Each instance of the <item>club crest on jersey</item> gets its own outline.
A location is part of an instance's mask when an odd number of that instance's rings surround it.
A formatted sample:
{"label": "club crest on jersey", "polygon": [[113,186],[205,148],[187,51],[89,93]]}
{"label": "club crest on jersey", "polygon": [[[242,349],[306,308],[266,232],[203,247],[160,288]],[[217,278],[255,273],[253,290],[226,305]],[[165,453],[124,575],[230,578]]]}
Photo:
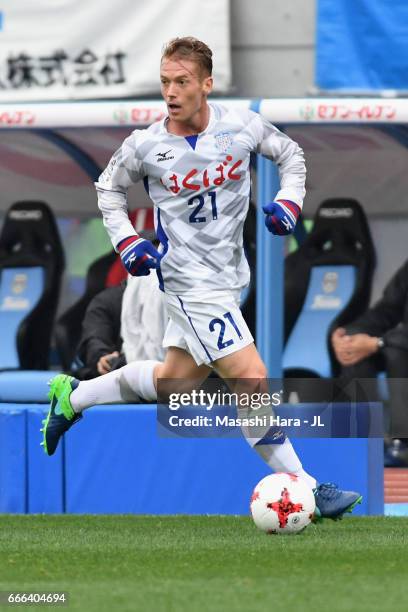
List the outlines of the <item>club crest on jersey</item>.
{"label": "club crest on jersey", "polygon": [[232,135],[228,132],[220,132],[216,134],[215,135],[216,148],[223,153],[226,153],[232,145],[233,141]]}

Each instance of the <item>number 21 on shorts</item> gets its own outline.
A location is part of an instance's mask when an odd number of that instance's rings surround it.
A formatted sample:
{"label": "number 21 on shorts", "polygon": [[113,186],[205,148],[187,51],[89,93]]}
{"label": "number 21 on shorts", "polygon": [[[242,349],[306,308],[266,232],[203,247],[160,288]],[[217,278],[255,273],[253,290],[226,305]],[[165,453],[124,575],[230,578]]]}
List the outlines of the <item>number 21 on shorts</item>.
{"label": "number 21 on shorts", "polygon": [[[215,318],[210,321],[209,326],[209,330],[212,332],[218,332],[218,339],[217,344],[219,351],[233,344],[235,342],[232,338],[224,341],[224,337],[226,329],[226,323],[223,319],[219,318]],[[228,327],[232,326],[239,339],[242,341],[243,337],[231,313],[227,311],[223,316],[226,321],[230,324]]]}

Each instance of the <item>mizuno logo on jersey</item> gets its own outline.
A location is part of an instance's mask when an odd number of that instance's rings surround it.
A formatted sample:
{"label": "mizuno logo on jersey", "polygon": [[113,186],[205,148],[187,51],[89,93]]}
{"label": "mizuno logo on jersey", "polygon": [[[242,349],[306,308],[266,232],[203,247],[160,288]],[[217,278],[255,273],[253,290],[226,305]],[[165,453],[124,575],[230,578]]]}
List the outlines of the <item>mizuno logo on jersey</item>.
{"label": "mizuno logo on jersey", "polygon": [[157,162],[168,161],[174,159],[174,156],[168,156],[169,152],[170,154],[172,150],[171,149],[163,153],[158,153],[156,154]]}

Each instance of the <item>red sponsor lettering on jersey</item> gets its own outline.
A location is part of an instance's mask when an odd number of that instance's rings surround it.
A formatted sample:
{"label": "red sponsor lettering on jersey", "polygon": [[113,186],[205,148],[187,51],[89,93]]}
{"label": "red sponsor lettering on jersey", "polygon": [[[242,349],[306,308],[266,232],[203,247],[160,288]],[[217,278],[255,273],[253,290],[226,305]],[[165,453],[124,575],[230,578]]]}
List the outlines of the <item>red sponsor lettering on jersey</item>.
{"label": "red sponsor lettering on jersey", "polygon": [[277,513],[280,527],[283,528],[287,525],[288,519],[290,514],[303,510],[303,504],[299,503],[296,504],[291,501],[289,492],[285,487],[281,493],[281,499],[276,502],[268,503],[267,507],[273,510]]}
{"label": "red sponsor lettering on jersey", "polygon": [[180,180],[182,185],[185,189],[197,192],[203,189],[207,189],[212,184],[216,186],[220,186],[228,179],[232,181],[237,181],[241,179],[243,172],[237,172],[244,160],[238,160],[230,166],[229,165],[233,160],[232,156],[227,156],[225,160],[215,168],[216,173],[215,177],[210,178],[211,169],[206,168],[203,172],[201,177],[198,169],[194,168],[188,171],[184,178],[173,173],[167,180],[173,184],[167,185],[160,179],[165,188],[177,195],[181,189],[179,182]]}
{"label": "red sponsor lettering on jersey", "polygon": [[173,174],[169,179],[171,182],[172,180],[174,184],[169,187],[169,188],[173,193],[177,194],[181,189],[178,184],[178,178],[176,174]]}
{"label": "red sponsor lettering on jersey", "polygon": [[241,177],[241,174],[235,174],[235,170],[237,170],[242,163],[243,160],[238,160],[229,170],[227,175],[230,180],[238,181]]}
{"label": "red sponsor lettering on jersey", "polygon": [[225,165],[221,164],[215,168],[218,172],[219,174],[213,181],[215,185],[219,186],[223,183],[225,182],[224,171],[224,166]]}
{"label": "red sponsor lettering on jersey", "polygon": [[198,170],[194,168],[194,169],[190,170],[187,175],[183,178],[182,184],[185,188],[190,189],[195,191],[199,191],[201,186],[199,183],[194,183],[189,181],[198,173]]}
{"label": "red sponsor lettering on jersey", "polygon": [[208,170],[206,169],[203,174],[203,183],[204,187],[208,188],[210,183],[208,175]]}

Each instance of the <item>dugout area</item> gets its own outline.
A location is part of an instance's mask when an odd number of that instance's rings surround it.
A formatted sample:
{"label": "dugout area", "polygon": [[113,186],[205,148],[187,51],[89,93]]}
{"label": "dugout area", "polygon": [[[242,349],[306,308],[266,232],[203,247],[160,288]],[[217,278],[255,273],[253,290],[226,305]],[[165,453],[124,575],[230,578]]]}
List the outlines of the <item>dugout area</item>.
{"label": "dugout area", "polygon": [[[156,437],[152,407],[98,408],[90,412],[52,459],[43,456],[38,429],[45,406],[44,393],[25,372],[15,372],[22,395],[10,394],[9,374],[3,371],[0,375],[0,512],[100,512],[246,514],[251,486],[268,471],[243,440],[161,440]],[[66,256],[66,268],[59,298],[59,314],[83,294],[86,269],[96,258],[112,249],[97,210],[95,194],[92,184],[129,131],[161,117],[160,102],[131,102],[117,103],[3,105],[0,109],[0,143],[1,219],[12,203],[25,199],[46,201],[56,216]],[[304,147],[308,169],[305,219],[311,218],[321,202],[328,197],[351,197],[359,200],[367,214],[377,254],[372,300],[379,296],[386,280],[406,258],[406,232],[408,228],[405,199],[407,191],[408,104],[404,100],[380,99],[306,100],[227,100],[226,104],[244,105],[260,111]],[[357,512],[380,515],[382,507],[382,440],[330,439],[313,443],[309,440],[294,440],[306,468],[317,473],[321,480],[332,480],[365,493],[365,503]],[[273,377],[281,376],[283,313],[283,262],[286,246],[284,241],[270,240],[259,214],[257,245],[257,343]],[[276,172],[270,163],[259,159],[254,174],[254,193],[259,204],[272,199],[276,183]],[[150,202],[141,184],[130,192],[129,209],[145,206]],[[59,369],[58,356],[51,345],[53,368]],[[111,459],[106,465],[100,460],[101,447]],[[164,472],[161,457],[170,457]],[[157,496],[149,498],[152,482]],[[84,435],[92,439],[89,449]],[[98,428],[98,438],[89,434]],[[321,455],[326,457],[322,473]],[[132,444],[139,435],[139,444]]]}

